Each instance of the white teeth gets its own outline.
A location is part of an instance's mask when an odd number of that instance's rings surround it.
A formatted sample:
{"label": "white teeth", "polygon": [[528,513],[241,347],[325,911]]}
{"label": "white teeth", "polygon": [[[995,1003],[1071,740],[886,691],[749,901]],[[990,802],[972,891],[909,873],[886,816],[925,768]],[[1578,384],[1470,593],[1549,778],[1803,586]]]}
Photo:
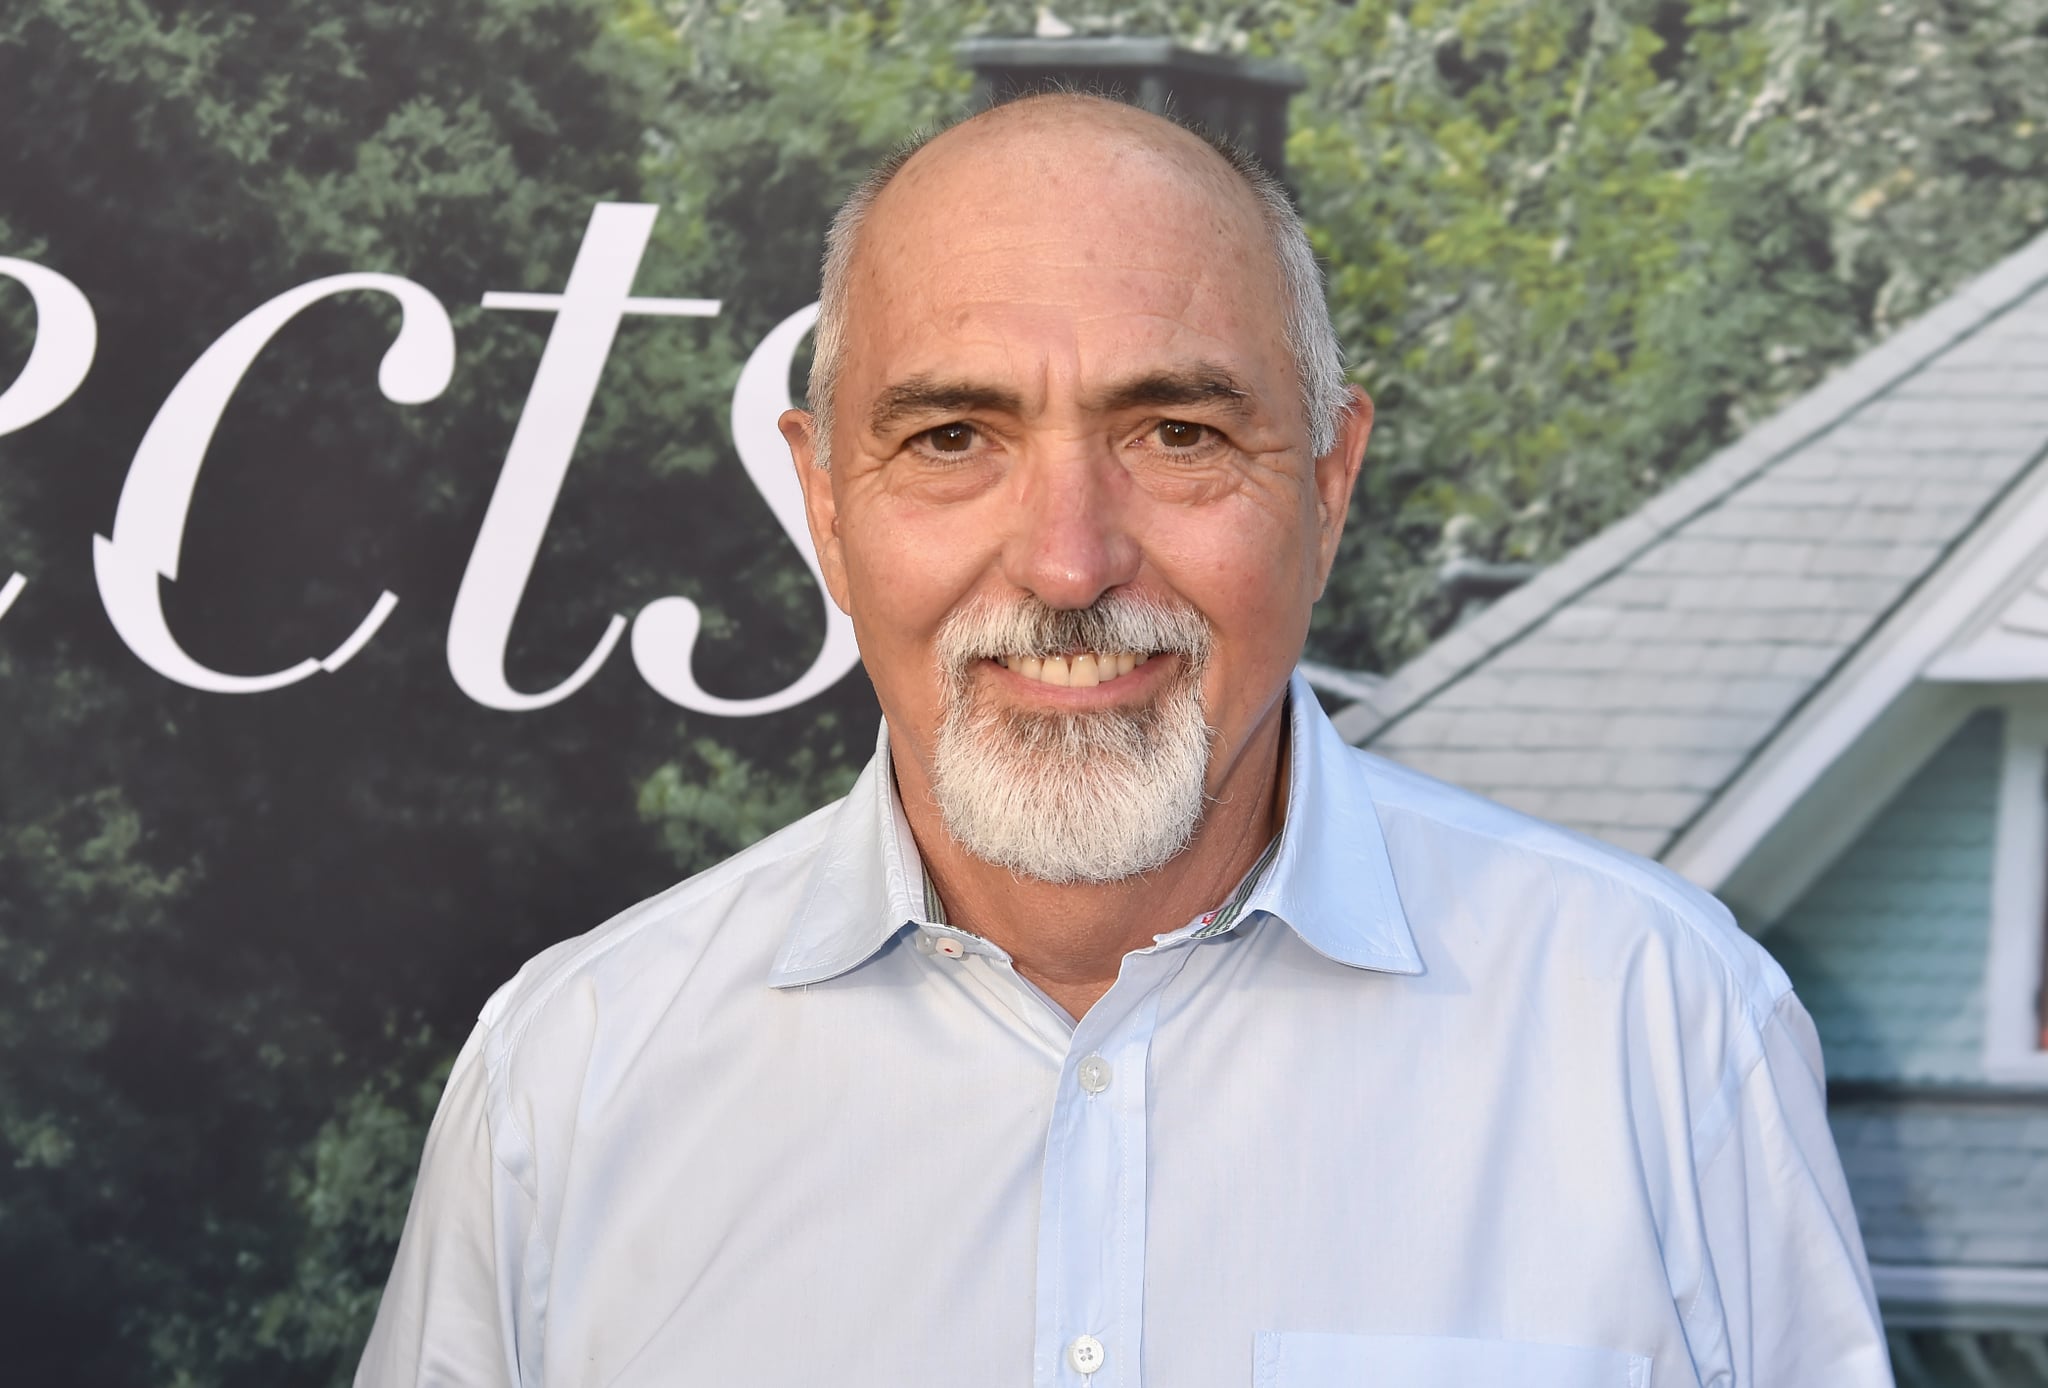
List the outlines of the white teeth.
{"label": "white teeth", "polygon": [[1084,652],[1069,656],[1038,657],[1025,655],[996,657],[1004,666],[1028,679],[1063,687],[1092,687],[1127,675],[1150,658],[1150,654],[1127,651]]}

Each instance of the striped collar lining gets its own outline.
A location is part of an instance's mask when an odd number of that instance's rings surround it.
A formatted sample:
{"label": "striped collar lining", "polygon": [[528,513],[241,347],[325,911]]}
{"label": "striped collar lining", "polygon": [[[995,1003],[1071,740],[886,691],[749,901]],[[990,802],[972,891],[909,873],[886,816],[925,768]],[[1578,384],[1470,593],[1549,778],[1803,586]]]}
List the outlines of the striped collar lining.
{"label": "striped collar lining", "polygon": [[[1257,859],[1222,905],[1190,922],[1188,926],[1160,938],[1162,942],[1182,938],[1205,940],[1228,932],[1238,924],[1250,899],[1262,883],[1278,851],[1281,835],[1275,834]],[[948,919],[943,902],[929,874],[921,871],[924,923],[958,929]]]}

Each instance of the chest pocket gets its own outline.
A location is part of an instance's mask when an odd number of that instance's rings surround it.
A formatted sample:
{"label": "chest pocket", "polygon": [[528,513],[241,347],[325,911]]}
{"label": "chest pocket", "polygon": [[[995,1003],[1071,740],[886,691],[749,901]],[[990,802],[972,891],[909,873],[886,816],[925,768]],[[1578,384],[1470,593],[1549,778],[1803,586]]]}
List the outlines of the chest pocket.
{"label": "chest pocket", "polygon": [[1255,1337],[1254,1388],[1650,1388],[1651,1358],[1610,1349],[1526,1342],[1418,1336],[1381,1336],[1263,1331]]}

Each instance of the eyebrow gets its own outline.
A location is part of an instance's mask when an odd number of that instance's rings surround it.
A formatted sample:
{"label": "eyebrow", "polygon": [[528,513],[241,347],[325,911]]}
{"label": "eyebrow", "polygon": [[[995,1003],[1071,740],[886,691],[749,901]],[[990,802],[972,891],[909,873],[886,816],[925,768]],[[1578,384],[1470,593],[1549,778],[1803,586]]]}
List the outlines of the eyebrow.
{"label": "eyebrow", "polygon": [[1254,393],[1235,375],[1221,366],[1205,365],[1190,368],[1149,373],[1112,386],[1093,399],[1092,406],[1107,413],[1133,409],[1198,405],[1216,405],[1235,418],[1246,418],[1254,412]]}
{"label": "eyebrow", "polygon": [[[1117,413],[1131,409],[1220,404],[1230,416],[1241,419],[1254,413],[1253,392],[1234,374],[1221,366],[1204,365],[1184,369],[1153,372],[1111,385],[1088,401],[1093,410]],[[867,421],[871,432],[884,435],[905,419],[936,414],[960,414],[982,411],[1015,415],[1022,413],[1022,400],[1015,392],[992,386],[920,376],[884,388],[872,407]]]}
{"label": "eyebrow", "polygon": [[872,406],[868,421],[870,432],[884,435],[904,419],[933,414],[955,414],[979,411],[1018,414],[1023,410],[1021,400],[1015,393],[994,387],[921,376],[884,388]]}

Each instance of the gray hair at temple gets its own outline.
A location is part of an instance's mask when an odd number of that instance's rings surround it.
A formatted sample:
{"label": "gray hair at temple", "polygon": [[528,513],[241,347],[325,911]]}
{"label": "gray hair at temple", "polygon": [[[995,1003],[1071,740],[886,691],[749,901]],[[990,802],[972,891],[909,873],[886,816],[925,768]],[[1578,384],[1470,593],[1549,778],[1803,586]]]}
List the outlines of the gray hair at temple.
{"label": "gray hair at temple", "polygon": [[[1284,331],[1294,365],[1313,454],[1320,456],[1334,445],[1339,415],[1350,405],[1341,352],[1324,297],[1320,270],[1301,219],[1283,186],[1250,155],[1204,131],[1165,118],[1203,141],[1229,165],[1253,196],[1281,274],[1285,309]],[[814,464],[828,468],[835,392],[845,352],[850,274],[862,229],[877,198],[897,173],[940,131],[933,131],[907,142],[872,170],[848,196],[831,223],[826,240],[820,300],[807,393],[813,415]],[[1070,93],[1054,93],[1022,100],[1104,100]]]}

